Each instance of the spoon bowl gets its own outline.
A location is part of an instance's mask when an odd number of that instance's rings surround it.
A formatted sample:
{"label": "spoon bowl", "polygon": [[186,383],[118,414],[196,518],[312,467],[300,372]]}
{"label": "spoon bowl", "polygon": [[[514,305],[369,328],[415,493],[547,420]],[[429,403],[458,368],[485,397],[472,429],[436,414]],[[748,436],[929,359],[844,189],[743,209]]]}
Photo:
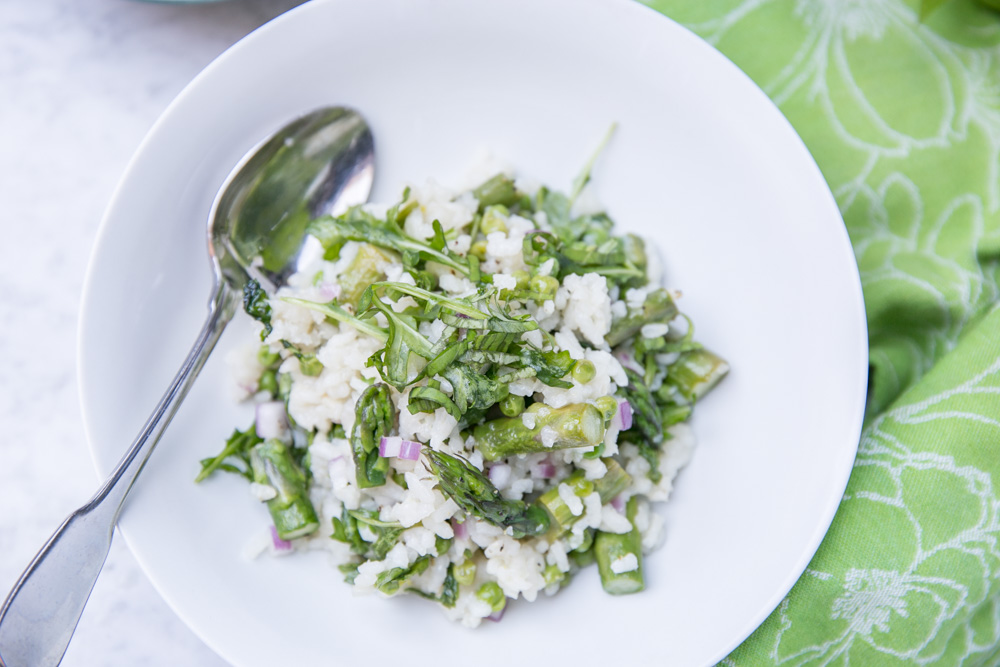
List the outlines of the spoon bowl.
{"label": "spoon bowl", "polygon": [[252,277],[274,288],[293,272],[306,241],[305,227],[312,218],[327,213],[338,213],[367,200],[374,177],[374,146],[368,125],[356,111],[342,107],[325,107],[293,120],[254,148],[231,172],[214,203],[208,225],[208,249],[214,277],[207,319],[183,364],[129,449],[92,499],[69,516],[44,545],[20,577],[0,609],[0,667],[50,667],[60,664],[110,549],[115,523],[132,486],[234,313],[246,286]]}
{"label": "spoon bowl", "polygon": [[209,251],[215,266],[217,280],[225,280],[239,292],[249,277],[266,280],[271,286],[281,285],[296,269],[306,235],[305,228],[309,221],[322,215],[343,213],[349,206],[367,201],[374,178],[374,151],[372,135],[364,119],[355,111],[342,107],[320,109],[297,119],[255,148],[231,174],[216,200],[209,221]]}

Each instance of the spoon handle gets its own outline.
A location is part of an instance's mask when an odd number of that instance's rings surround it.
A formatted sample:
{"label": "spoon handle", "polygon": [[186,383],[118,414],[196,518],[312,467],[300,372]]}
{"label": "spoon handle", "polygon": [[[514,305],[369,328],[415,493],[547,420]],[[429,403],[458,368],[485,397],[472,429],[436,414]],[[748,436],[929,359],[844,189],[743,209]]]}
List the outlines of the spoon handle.
{"label": "spoon handle", "polygon": [[125,499],[159,439],[174,415],[235,311],[240,295],[225,281],[218,281],[215,287],[209,308],[209,315],[196,341],[177,374],[130,448],[93,498],[70,515],[48,540],[23,573],[0,609],[0,667],[51,667],[60,663],[109,551],[115,524]]}

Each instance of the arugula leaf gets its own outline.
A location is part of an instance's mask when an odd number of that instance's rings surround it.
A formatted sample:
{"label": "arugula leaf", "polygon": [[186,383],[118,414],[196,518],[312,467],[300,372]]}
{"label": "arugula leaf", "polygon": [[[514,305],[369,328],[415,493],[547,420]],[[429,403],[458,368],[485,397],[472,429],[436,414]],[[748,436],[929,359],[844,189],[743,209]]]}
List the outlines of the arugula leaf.
{"label": "arugula leaf", "polygon": [[431,555],[426,555],[418,558],[410,565],[404,568],[396,567],[381,573],[376,579],[375,586],[380,592],[389,595],[396,593],[404,583],[425,571],[430,565]]}
{"label": "arugula leaf", "polygon": [[521,361],[524,367],[532,369],[539,380],[550,386],[561,388],[572,388],[572,383],[560,379],[572,371],[575,361],[566,350],[558,352],[550,351],[539,351],[526,346],[521,352]]}
{"label": "arugula leaf", "polygon": [[267,294],[256,280],[251,279],[244,285],[243,294],[243,306],[246,313],[263,324],[264,328],[261,333],[261,340],[264,340],[272,332],[273,328],[271,321],[272,313]]}
{"label": "arugula leaf", "polygon": [[412,238],[401,231],[397,224],[388,224],[385,220],[365,219],[352,219],[336,218],[327,216],[312,221],[306,231],[318,239],[326,250],[326,259],[336,259],[346,241],[365,242],[382,248],[400,253],[405,267],[417,269],[422,262],[433,261],[460,272],[467,277],[472,277],[473,271],[467,259],[449,250],[446,245],[437,249],[430,243]]}
{"label": "arugula leaf", "polygon": [[594,164],[609,142],[614,133],[617,128],[617,122],[612,124],[582,170],[573,181],[570,199],[575,201],[582,190],[590,180]]}
{"label": "arugula leaf", "polygon": [[356,469],[356,480],[359,488],[369,488],[384,485],[389,465],[388,459],[380,457],[378,450],[381,437],[388,435],[395,426],[396,413],[387,385],[377,383],[367,388],[358,399],[355,409],[356,420],[351,436],[352,453]]}
{"label": "arugula leaf", "polygon": [[[250,449],[264,440],[257,435],[255,425],[251,425],[245,432],[235,429],[227,441],[222,451],[217,456],[201,460],[201,470],[195,479],[196,483],[201,482],[217,470],[221,470],[241,475],[249,481],[253,481],[253,474],[250,464]],[[242,468],[225,462],[230,457],[244,464]]]}
{"label": "arugula leaf", "polygon": [[333,530],[330,538],[346,544],[350,545],[352,552],[362,556],[366,556],[368,549],[367,544],[360,534],[357,523],[357,519],[344,507],[340,518],[334,517],[332,519]]}
{"label": "arugula leaf", "polygon": [[376,537],[370,546],[370,552],[373,558],[379,560],[383,559],[396,543],[404,528],[397,522],[386,522],[378,519],[378,512],[371,510],[351,510],[347,512],[356,522],[365,524]]}

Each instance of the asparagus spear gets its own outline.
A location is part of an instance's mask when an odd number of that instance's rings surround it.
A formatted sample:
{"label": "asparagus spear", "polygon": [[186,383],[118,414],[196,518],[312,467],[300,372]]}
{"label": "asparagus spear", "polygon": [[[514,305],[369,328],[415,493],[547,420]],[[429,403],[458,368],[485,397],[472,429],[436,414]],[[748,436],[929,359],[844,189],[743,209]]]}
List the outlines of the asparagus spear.
{"label": "asparagus spear", "polygon": [[638,497],[632,497],[628,502],[626,508],[626,516],[633,525],[631,532],[621,534],[615,534],[598,531],[595,538],[594,551],[603,587],[606,592],[613,595],[631,594],[642,591],[645,586],[642,568],[641,536],[635,525],[635,517],[638,506]]}
{"label": "asparagus spear", "polygon": [[694,402],[702,397],[718,384],[718,382],[729,372],[729,365],[724,359],[706,349],[698,349],[684,354],[673,364],[668,368],[667,381],[677,387],[681,394],[689,401]]}
{"label": "asparagus spear", "polygon": [[[595,491],[599,493],[602,504],[608,503],[631,484],[631,477],[613,458],[602,459],[607,468],[606,474],[601,478],[592,482],[585,479],[585,473],[581,469],[575,472],[562,482],[569,485],[578,497],[583,498]],[[558,537],[567,530],[579,517],[573,514],[561,496],[557,485],[540,496],[535,503],[544,507],[552,518],[550,533],[552,537]]]}
{"label": "asparagus spear", "polygon": [[[527,411],[528,417],[499,418],[476,426],[473,432],[477,447],[486,460],[493,461],[512,455],[578,447],[595,446],[603,440],[605,432],[603,416],[597,408],[589,404],[570,404],[556,410],[540,403],[534,403]],[[530,428],[525,424],[525,419],[533,424]]]}
{"label": "asparagus spear", "polygon": [[550,521],[547,513],[542,507],[504,498],[486,476],[463,459],[438,451],[427,449],[426,454],[442,490],[467,512],[501,527],[511,528],[513,537],[518,538],[543,534],[548,530]]}
{"label": "asparagus spear", "polygon": [[378,383],[367,388],[358,399],[355,409],[356,420],[351,436],[352,452],[355,464],[357,485],[361,488],[380,486],[385,483],[389,463],[388,459],[379,456],[378,449],[381,438],[391,432],[395,422],[396,414],[387,385]]}
{"label": "asparagus spear", "polygon": [[630,384],[623,391],[633,410],[633,424],[631,431],[638,430],[643,437],[636,442],[640,455],[650,463],[649,479],[657,484],[662,476],[659,470],[660,447],[663,440],[663,426],[661,413],[650,391],[643,381],[642,376],[631,369],[625,369]]}
{"label": "asparagus spear", "polygon": [[278,439],[269,439],[253,447],[249,455],[255,483],[270,485],[278,494],[266,502],[279,537],[284,540],[291,540],[314,532],[319,525],[315,510],[308,497],[308,484],[306,476],[292,458],[289,448]]}
{"label": "asparagus spear", "polygon": [[631,311],[623,318],[614,322],[605,339],[611,347],[615,347],[636,335],[645,324],[660,322],[668,322],[678,314],[678,310],[672,298],[666,289],[660,288],[649,293],[646,298],[641,309]]}

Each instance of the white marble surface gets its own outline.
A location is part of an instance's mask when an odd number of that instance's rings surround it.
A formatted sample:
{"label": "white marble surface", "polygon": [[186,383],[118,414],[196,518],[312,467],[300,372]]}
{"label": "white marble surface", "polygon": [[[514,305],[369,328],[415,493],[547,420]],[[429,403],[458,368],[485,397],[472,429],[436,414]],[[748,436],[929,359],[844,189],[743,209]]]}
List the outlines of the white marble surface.
{"label": "white marble surface", "polygon": [[[0,223],[3,259],[0,263],[0,375],[0,508],[0,597],[6,594],[27,562],[65,515],[90,497],[98,481],[85,446],[76,379],[76,334],[83,277],[103,211],[128,161],[152,123],[187,82],[224,49],[261,24],[302,0],[238,0],[212,5],[161,5],[121,0],[0,0]],[[122,541],[117,539],[63,664],[69,667],[171,665],[218,667],[225,665],[174,616],[146,579]]]}

